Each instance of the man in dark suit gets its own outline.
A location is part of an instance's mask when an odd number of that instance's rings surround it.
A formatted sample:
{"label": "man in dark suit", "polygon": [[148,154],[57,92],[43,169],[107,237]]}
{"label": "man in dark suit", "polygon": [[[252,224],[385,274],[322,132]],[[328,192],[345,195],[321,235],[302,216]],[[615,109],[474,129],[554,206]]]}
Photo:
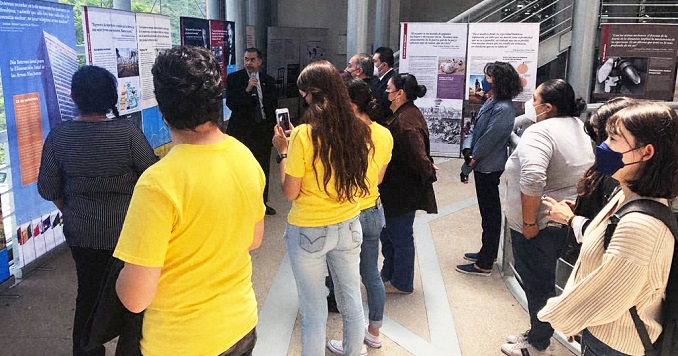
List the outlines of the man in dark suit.
{"label": "man in dark suit", "polygon": [[[228,75],[226,83],[226,92],[227,106],[233,111],[227,127],[227,133],[240,141],[248,147],[261,166],[266,176],[266,186],[263,194],[264,204],[268,199],[270,158],[272,145],[273,129],[276,123],[275,112],[277,105],[277,96],[274,78],[264,73],[259,71],[263,62],[261,52],[255,48],[247,48],[245,52],[244,60],[245,68]],[[266,204],[266,215],[275,215],[276,211]]]}
{"label": "man in dark suit", "polygon": [[374,78],[375,84],[373,88],[374,92],[373,94],[379,102],[381,106],[383,116],[386,120],[392,113],[390,109],[390,103],[388,100],[388,95],[385,91],[387,86],[388,80],[396,73],[393,69],[394,63],[394,53],[392,49],[387,47],[378,47],[373,57],[374,63]]}
{"label": "man in dark suit", "polygon": [[[378,98],[378,87],[379,85],[377,77],[373,76],[374,72],[374,63],[373,58],[368,54],[362,52],[351,57],[347,66],[343,71],[352,77],[361,79],[369,85],[372,93],[373,97]],[[379,102],[379,109],[378,114],[374,117],[372,119],[378,122],[383,122],[385,118],[383,114],[383,110],[381,107],[381,102]],[[382,87],[382,91],[386,90]]]}

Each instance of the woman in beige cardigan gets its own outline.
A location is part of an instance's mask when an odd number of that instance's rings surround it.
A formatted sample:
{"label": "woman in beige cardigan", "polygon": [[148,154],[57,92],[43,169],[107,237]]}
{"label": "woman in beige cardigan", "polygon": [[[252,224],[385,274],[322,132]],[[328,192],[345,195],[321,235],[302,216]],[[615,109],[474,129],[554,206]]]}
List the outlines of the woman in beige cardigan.
{"label": "woman in beige cardigan", "polygon": [[660,220],[642,213],[629,213],[620,220],[606,250],[603,243],[609,216],[630,200],[649,198],[665,204],[678,195],[678,129],[678,115],[668,107],[657,103],[642,103],[619,111],[607,123],[608,139],[596,148],[596,163],[599,171],[610,176],[620,182],[621,189],[592,221],[584,234],[580,256],[563,292],[559,297],[551,298],[537,316],[570,337],[582,332],[582,352],[585,356],[608,355],[642,355],[644,350],[628,309],[635,306],[653,342],[661,333],[661,305],[670,269],[675,238]]}

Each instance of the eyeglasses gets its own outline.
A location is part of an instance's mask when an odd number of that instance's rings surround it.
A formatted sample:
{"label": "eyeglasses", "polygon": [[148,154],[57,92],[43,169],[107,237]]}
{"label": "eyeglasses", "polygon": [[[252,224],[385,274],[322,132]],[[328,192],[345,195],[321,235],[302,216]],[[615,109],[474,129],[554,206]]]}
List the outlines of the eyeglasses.
{"label": "eyeglasses", "polygon": [[399,89],[393,90],[387,90],[389,89],[385,90],[385,92],[390,94],[391,93],[397,92],[398,90]]}

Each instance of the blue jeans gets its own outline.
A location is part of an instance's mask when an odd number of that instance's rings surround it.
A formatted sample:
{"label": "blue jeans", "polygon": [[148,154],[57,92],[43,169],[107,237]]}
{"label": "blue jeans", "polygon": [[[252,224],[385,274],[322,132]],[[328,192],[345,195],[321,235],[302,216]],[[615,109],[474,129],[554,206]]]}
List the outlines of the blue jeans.
{"label": "blue jeans", "polygon": [[328,266],[334,278],[336,298],[343,322],[343,341],[344,355],[355,356],[360,355],[364,334],[364,318],[360,285],[360,248],[362,241],[362,233],[359,218],[357,216],[343,222],[323,227],[301,227],[287,224],[284,238],[297,286],[300,304],[301,326],[302,356],[325,355],[326,324],[328,316],[325,281],[326,269]]}
{"label": "blue jeans", "polygon": [[382,244],[382,253],[384,257],[384,263],[381,272],[382,278],[386,281],[390,281],[391,285],[401,291],[408,292],[413,292],[415,246],[414,248],[413,225],[416,211],[412,211],[397,217],[386,217],[386,224],[381,233],[380,237]]}
{"label": "blue jeans", "polygon": [[555,295],[555,272],[557,259],[562,248],[567,234],[567,228],[547,228],[539,231],[538,235],[527,240],[521,232],[510,229],[516,272],[520,275],[521,286],[525,292],[527,298],[531,327],[527,337],[528,342],[538,350],[543,350],[548,347],[554,331],[549,323],[540,321],[537,317],[537,313],[546,305],[547,300]]}
{"label": "blue jeans", "polygon": [[615,350],[604,343],[591,334],[586,328],[582,334],[581,350],[582,350],[581,356],[628,356],[628,355]]}
{"label": "blue jeans", "polygon": [[362,210],[360,216],[360,221],[363,233],[363,242],[361,247],[360,260],[360,273],[362,280],[367,292],[368,307],[369,311],[368,316],[370,326],[380,328],[382,324],[384,311],[385,297],[384,285],[380,275],[378,267],[379,247],[379,241],[380,235],[385,224],[385,220],[383,207],[380,203],[373,207]]}

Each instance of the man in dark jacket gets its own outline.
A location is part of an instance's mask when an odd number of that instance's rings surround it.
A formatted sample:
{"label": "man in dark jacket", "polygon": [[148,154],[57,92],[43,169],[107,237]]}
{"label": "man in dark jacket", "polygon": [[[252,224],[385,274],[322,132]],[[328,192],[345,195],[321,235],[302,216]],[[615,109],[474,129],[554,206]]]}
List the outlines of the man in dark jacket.
{"label": "man in dark jacket", "polygon": [[386,47],[378,47],[373,57],[374,65],[374,78],[375,84],[372,86],[373,94],[380,104],[384,119],[388,118],[393,113],[390,109],[390,103],[387,97],[386,89],[389,79],[396,73],[393,69],[394,63],[395,61],[393,49]]}
{"label": "man in dark jacket", "polygon": [[[383,109],[377,95],[379,88],[379,82],[377,77],[373,76],[374,72],[374,68],[373,58],[368,54],[362,52],[351,57],[347,66],[344,70],[347,73],[352,77],[361,79],[370,86],[370,88],[373,97],[377,98],[379,104],[379,110],[377,115],[371,119],[378,122],[383,122],[385,118],[383,115]],[[382,93],[386,88],[381,88]]]}
{"label": "man in dark jacket", "polygon": [[[269,174],[273,129],[276,123],[275,112],[277,105],[277,96],[274,78],[260,71],[263,60],[260,50],[254,48],[248,48],[245,52],[244,62],[245,68],[228,75],[226,83],[226,92],[227,106],[233,111],[226,132],[240,141],[248,147],[261,166],[266,176],[266,185],[263,195],[264,204],[268,202]],[[266,215],[275,215],[276,211],[266,204]]]}

